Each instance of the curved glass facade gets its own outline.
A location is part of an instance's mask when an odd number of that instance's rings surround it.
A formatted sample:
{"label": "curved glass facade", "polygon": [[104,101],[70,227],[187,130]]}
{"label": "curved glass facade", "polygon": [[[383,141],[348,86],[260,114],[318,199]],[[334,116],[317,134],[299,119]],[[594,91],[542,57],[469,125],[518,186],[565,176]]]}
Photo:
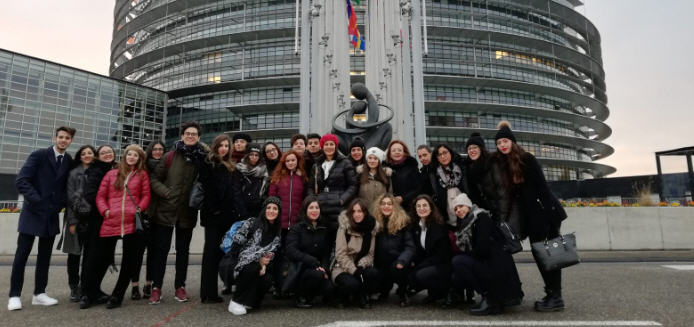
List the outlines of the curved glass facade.
{"label": "curved glass facade", "polygon": [[[548,179],[555,180],[599,177],[615,172],[614,168],[594,162],[611,154],[613,149],[601,142],[611,134],[611,130],[604,122],[609,115],[602,64],[599,33],[593,24],[575,10],[572,4],[579,1],[547,0],[496,0],[474,1],[452,0],[427,0],[426,4],[427,22],[427,52],[423,60],[424,92],[428,143],[448,142],[462,152],[468,134],[477,131],[488,139],[490,149],[498,120],[510,120],[520,144],[543,161]],[[177,127],[184,121],[194,119],[203,124],[203,140],[208,141],[219,132],[246,131],[259,141],[272,140],[287,148],[288,138],[299,129],[299,106],[300,56],[294,53],[295,0],[224,1],[142,0],[117,0],[110,70],[111,76],[169,92],[167,124],[167,140],[177,138]],[[358,52],[351,55],[352,81],[363,81],[365,53]],[[360,24],[368,3],[362,0],[360,6],[355,6]]]}

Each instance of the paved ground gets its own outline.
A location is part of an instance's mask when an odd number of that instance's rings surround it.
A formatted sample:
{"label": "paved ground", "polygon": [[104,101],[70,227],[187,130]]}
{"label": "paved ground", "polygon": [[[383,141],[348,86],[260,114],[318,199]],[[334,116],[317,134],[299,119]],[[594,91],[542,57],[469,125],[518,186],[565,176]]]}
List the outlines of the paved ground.
{"label": "paved ground", "polygon": [[[371,310],[354,308],[342,309],[319,307],[307,310],[295,309],[290,301],[274,301],[268,296],[265,307],[242,317],[235,317],[226,311],[228,302],[221,304],[201,304],[197,296],[187,303],[179,303],[173,300],[171,288],[165,288],[162,305],[152,306],[143,301],[124,300],[122,308],[111,310],[98,306],[81,311],[76,304],[68,302],[67,278],[65,266],[54,266],[51,271],[48,292],[59,299],[60,303],[52,307],[35,307],[30,305],[33,282],[33,267],[28,267],[23,299],[24,310],[9,312],[5,310],[6,301],[0,302],[0,326],[261,326],[418,326],[422,325],[435,326],[601,326],[605,325],[626,326],[694,326],[694,270],[680,270],[662,266],[670,264],[682,269],[691,262],[617,263],[586,263],[566,269],[564,275],[564,296],[567,306],[565,312],[544,314],[532,311],[532,302],[541,296],[541,280],[534,264],[522,263],[518,265],[526,297],[523,304],[500,316],[485,318],[474,317],[459,309],[446,310],[417,303],[424,295],[419,295],[414,299],[415,305],[405,309],[398,308],[394,302],[377,305]],[[193,295],[197,295],[199,288],[200,265],[190,266],[188,289]],[[10,267],[3,264],[0,268],[0,289],[8,291]],[[115,275],[108,274],[104,290],[109,290],[115,281]],[[173,266],[168,266],[166,284],[172,284]]]}

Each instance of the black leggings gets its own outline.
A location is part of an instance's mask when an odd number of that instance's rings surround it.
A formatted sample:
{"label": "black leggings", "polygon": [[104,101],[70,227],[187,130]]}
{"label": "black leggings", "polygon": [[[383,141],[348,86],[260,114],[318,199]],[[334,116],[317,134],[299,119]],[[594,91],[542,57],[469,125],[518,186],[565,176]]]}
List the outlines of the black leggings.
{"label": "black leggings", "polygon": [[[533,257],[540,272],[545,285],[545,289],[553,292],[557,294],[561,294],[561,269],[550,271],[545,271],[541,266],[537,257],[533,252]],[[559,236],[560,226],[550,226],[549,231],[546,238],[544,235],[530,235],[529,239],[531,243],[543,241],[546,239],[551,239],[555,237]]]}
{"label": "black leggings", "polygon": [[236,289],[233,297],[233,301],[243,305],[249,306],[255,309],[259,308],[265,295],[271,286],[272,284],[272,276],[271,269],[267,269],[265,274],[260,277],[261,265],[257,262],[252,262],[242,268],[235,280]]}
{"label": "black leggings", "polygon": [[297,296],[303,297],[310,301],[315,297],[321,295],[326,296],[332,290],[332,284],[328,278],[325,278],[324,272],[314,269],[305,269],[300,273],[296,291]]}
{"label": "black leggings", "polygon": [[359,278],[359,277],[346,272],[341,273],[335,278],[335,282],[337,289],[337,291],[343,301],[348,299],[349,297],[357,295],[367,295],[376,293],[378,290],[378,281],[379,277],[378,272],[374,267],[369,267],[364,269],[363,276],[362,274],[363,279]]}
{"label": "black leggings", "polygon": [[[83,290],[86,296],[94,301],[99,295],[100,283],[99,276],[103,276],[111,263],[111,259],[113,256],[119,236],[102,237],[97,240],[94,251],[89,255],[87,267],[87,282]],[[136,258],[142,246],[141,236],[136,233],[123,236],[123,246],[122,261],[118,279],[111,295],[118,299],[122,299],[130,280],[137,261]]]}
{"label": "black leggings", "polygon": [[419,268],[415,268],[413,273],[411,275],[411,280],[415,286],[415,290],[419,291],[423,289],[427,289],[430,297],[437,299],[445,297],[449,289],[451,270],[450,265],[446,264],[440,264]]}
{"label": "black leggings", "polygon": [[393,286],[393,284],[397,284],[400,290],[403,292],[405,291],[408,284],[408,277],[411,269],[408,267],[404,267],[399,270],[396,266],[398,261],[394,261],[389,265],[379,266],[378,270],[379,276],[379,292],[383,294],[389,294]]}

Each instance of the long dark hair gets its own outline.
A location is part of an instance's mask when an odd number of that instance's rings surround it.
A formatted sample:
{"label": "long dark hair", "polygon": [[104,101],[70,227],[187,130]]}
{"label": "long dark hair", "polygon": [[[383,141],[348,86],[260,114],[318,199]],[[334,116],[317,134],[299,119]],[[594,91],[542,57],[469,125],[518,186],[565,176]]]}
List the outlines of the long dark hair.
{"label": "long dark hair", "polygon": [[364,200],[360,198],[355,198],[355,199],[351,201],[347,208],[347,209],[346,213],[349,221],[350,227],[353,231],[354,230],[356,229],[356,224],[353,219],[354,207],[357,205],[359,205],[361,209],[364,214],[364,220],[366,220],[370,215],[368,206]]}
{"label": "long dark hair", "polygon": [[[235,165],[231,158],[233,144],[231,140],[227,134],[220,134],[214,138],[212,144],[211,149],[207,156],[207,161],[211,163],[216,161],[222,164],[226,167],[229,172],[233,172],[235,169]],[[229,150],[224,157],[220,157],[217,150],[219,149],[224,141],[227,141],[229,146]]]}
{"label": "long dark hair", "polygon": [[167,152],[166,151],[166,147],[163,141],[156,139],[158,140],[153,140],[149,142],[147,146],[145,151],[146,155],[146,159],[148,159],[152,158],[152,154],[153,150],[156,145],[161,145],[163,148],[163,153]]}
{"label": "long dark hair", "polygon": [[[115,167],[117,163],[116,160],[115,151],[113,147],[109,145],[105,144],[107,145],[102,145],[97,148],[96,149],[95,158],[100,162],[110,166],[111,168]],[[107,147],[111,149],[113,153],[114,157],[114,159],[112,162],[108,163],[105,162],[98,158],[98,155],[101,150],[106,147]]]}
{"label": "long dark hair", "polygon": [[[277,203],[266,200],[262,209],[261,213],[259,214],[260,218],[260,223],[263,231],[269,231],[273,233],[273,235],[277,235],[279,233],[281,226],[281,205],[278,205],[278,215],[276,219],[271,223],[267,220],[266,215],[266,210],[269,205],[273,204],[277,205]],[[273,198],[280,199],[276,197],[271,197],[267,199]]]}
{"label": "long dark hair", "polygon": [[522,156],[526,153],[516,142],[512,142],[510,154],[504,154],[498,150],[491,156],[499,162],[501,170],[504,176],[504,185],[508,188],[515,184],[520,184],[524,182],[525,164],[522,160]]}
{"label": "long dark hair", "polygon": [[449,164],[450,165],[455,163],[460,162],[461,158],[460,154],[456,151],[451,148],[448,144],[438,144],[434,149],[432,153],[432,157],[431,162],[433,163],[432,167],[436,168],[440,166],[441,166],[438,156],[438,152],[441,148],[445,148],[449,152],[451,156],[451,160]]}
{"label": "long dark hair", "polygon": [[260,155],[265,159],[266,163],[270,161],[272,161],[267,157],[265,152],[268,146],[270,145],[274,146],[278,153],[278,157],[277,161],[279,161],[283,154],[281,149],[280,148],[276,143],[269,141],[262,146]]}
{"label": "long dark hair", "polygon": [[443,219],[436,205],[433,200],[429,195],[425,194],[420,194],[412,201],[411,206],[413,220],[414,226],[418,225],[421,219],[418,215],[416,209],[416,203],[420,200],[425,200],[428,204],[430,208],[431,212],[425,221],[426,227],[431,226],[432,223],[443,224]]}
{"label": "long dark hair", "polygon": [[[383,167],[380,161],[376,169],[376,173],[374,176],[374,180],[378,181],[384,184],[388,189],[389,183],[389,179]],[[360,184],[364,184],[368,183],[370,175],[370,168],[368,164],[366,159],[362,165],[362,171],[360,175],[359,179]]]}
{"label": "long dark hair", "polygon": [[[81,154],[85,149],[89,149],[93,152],[95,161],[97,158],[97,153],[95,149],[92,145],[83,145],[76,151],[74,159],[70,169],[72,169],[82,165],[83,164],[81,160]],[[93,160],[92,163],[94,162]]]}
{"label": "long dark hair", "polygon": [[[320,208],[320,204],[317,197],[314,195],[309,195],[305,197],[302,203],[301,209],[298,215],[298,219],[299,221],[303,221],[310,222],[310,221],[307,214],[306,213],[308,208],[311,203],[316,202],[319,206],[319,210]],[[317,222],[320,222],[322,219],[322,214],[318,216]]]}

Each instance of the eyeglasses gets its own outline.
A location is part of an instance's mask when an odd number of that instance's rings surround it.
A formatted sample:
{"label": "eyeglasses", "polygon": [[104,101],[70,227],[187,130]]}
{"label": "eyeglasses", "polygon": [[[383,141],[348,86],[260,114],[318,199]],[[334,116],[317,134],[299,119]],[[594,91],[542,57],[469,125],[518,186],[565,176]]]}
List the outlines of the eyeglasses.
{"label": "eyeglasses", "polygon": [[185,131],[184,136],[189,136],[193,137],[198,136],[198,133],[194,132],[186,132]]}
{"label": "eyeglasses", "polygon": [[444,152],[440,152],[436,155],[439,157],[446,156],[446,155],[450,155],[450,152],[446,151],[442,151]]}
{"label": "eyeglasses", "polygon": [[277,149],[273,148],[271,149],[267,149],[266,148],[265,153],[270,153],[277,152]]}
{"label": "eyeglasses", "polygon": [[162,148],[154,148],[152,149],[153,153],[155,151],[164,151],[164,149]]}
{"label": "eyeglasses", "polygon": [[101,151],[97,154],[102,155],[108,154],[112,154],[115,152],[108,150],[104,151]]}

